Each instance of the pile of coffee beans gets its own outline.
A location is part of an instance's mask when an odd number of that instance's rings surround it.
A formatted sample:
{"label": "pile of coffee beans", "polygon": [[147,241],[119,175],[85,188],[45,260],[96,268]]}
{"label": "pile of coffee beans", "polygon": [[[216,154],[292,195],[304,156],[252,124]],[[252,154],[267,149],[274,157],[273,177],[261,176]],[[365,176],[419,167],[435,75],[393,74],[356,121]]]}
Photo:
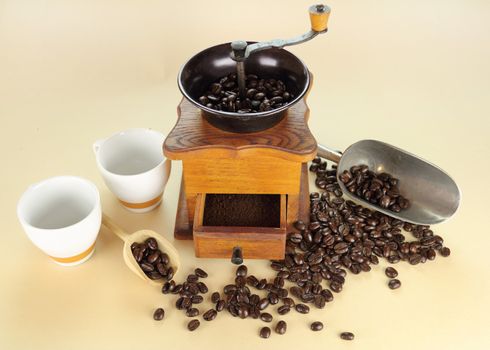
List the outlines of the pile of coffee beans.
{"label": "pile of coffee beans", "polygon": [[[279,275],[271,281],[264,278],[259,279],[253,275],[248,275],[248,269],[246,265],[239,265],[236,270],[234,283],[225,285],[221,293],[216,291],[211,294],[210,301],[214,304],[213,308],[207,310],[201,317],[206,321],[213,321],[221,311],[226,311],[234,317],[243,319],[248,318],[258,319],[269,324],[273,321],[273,316],[264,310],[277,305],[276,312],[280,315],[285,315],[293,309],[302,314],[309,313],[310,309],[308,305],[295,302],[289,295],[288,289],[284,287],[285,279]],[[199,288],[198,278],[204,278],[208,275],[202,269],[196,268],[193,274],[188,275],[185,282],[177,285],[173,280],[165,283],[162,288],[162,294],[176,294],[180,296],[175,303],[176,309],[185,310],[186,315],[190,317],[196,317],[201,313],[194,304],[200,304],[203,300],[198,291],[207,292],[207,288]],[[273,329],[278,334],[285,334],[288,326],[284,320],[278,320]],[[259,332],[259,336],[263,338],[269,338],[271,334],[271,327],[262,327]],[[199,327],[200,323],[198,319],[193,319],[187,324],[188,331],[193,331]],[[323,330],[323,324],[318,321],[310,325],[311,330],[318,331]],[[252,288],[266,294],[261,296],[252,292]]]}
{"label": "pile of coffee beans", "polygon": [[398,179],[385,172],[378,174],[370,170],[367,165],[355,165],[348,170],[344,170],[339,176],[340,180],[344,183],[348,191],[365,200],[373,204],[379,205],[382,208],[390,210],[394,212],[399,212],[404,209],[408,208],[410,204],[409,200],[402,196],[398,187],[399,183]]}
{"label": "pile of coffee beans", "polygon": [[205,93],[199,97],[199,102],[206,107],[221,111],[241,113],[252,113],[268,111],[278,108],[286,104],[294,98],[293,94],[287,91],[286,85],[282,80],[270,78],[268,79],[262,79],[253,74],[246,75],[246,92],[245,96],[240,96],[236,73],[232,73],[211,84]]}
{"label": "pile of coffee beans", "polygon": [[[164,283],[161,290],[163,294],[174,294],[179,296],[175,303],[175,307],[179,310],[183,310],[187,317],[196,317],[200,314],[200,310],[195,307],[196,305],[200,304],[204,301],[204,297],[201,295],[208,293],[208,288],[206,284],[199,280],[208,277],[208,274],[202,269],[196,268],[193,274],[189,274],[183,283],[176,284],[174,280],[171,280]],[[199,320],[193,319],[188,323],[187,328],[191,331],[196,330],[200,324]],[[216,312],[213,310],[209,310],[203,314],[204,320],[209,321],[216,317]]]}
{"label": "pile of coffee beans", "polygon": [[153,280],[165,279],[170,280],[173,278],[174,272],[173,267],[170,266],[170,260],[168,255],[159,249],[157,241],[153,238],[149,238],[142,243],[135,242],[131,245],[131,249],[133,256],[146,276]]}
{"label": "pile of coffee beans", "polygon": [[[326,162],[317,157],[309,169],[316,174],[316,185],[325,191],[310,193],[310,223],[299,221],[295,223],[295,231],[288,234],[285,259],[271,261],[271,267],[277,274],[272,280],[257,277],[249,273],[246,265],[241,265],[236,269],[234,283],[224,285],[221,293],[217,291],[212,293],[210,299],[214,306],[201,316],[206,321],[213,321],[222,311],[226,311],[234,317],[243,319],[250,318],[257,319],[270,324],[274,318],[266,309],[273,308],[280,317],[294,310],[301,314],[309,314],[311,306],[321,309],[334,300],[334,293],[339,293],[343,290],[348,272],[355,274],[371,271],[371,266],[379,264],[379,259],[386,259],[388,263],[393,264],[405,261],[412,265],[425,263],[436,258],[438,252],[442,257],[450,256],[450,249],[444,246],[444,240],[432,231],[429,226],[409,224],[363,207],[343,198],[337,178],[337,170],[335,165],[328,169]],[[208,292],[207,286],[198,279],[207,278],[207,273],[198,268],[182,284],[177,284],[171,279],[162,286],[162,293],[180,295],[175,304],[178,309],[184,310],[188,317],[197,317],[201,312],[194,306],[204,301],[201,295]],[[270,338],[272,329],[278,334],[285,334],[287,330],[286,321],[280,320],[272,327],[261,327],[258,334],[262,338]],[[401,282],[397,279],[398,273],[392,266],[385,268],[386,277],[390,278],[388,285],[392,290],[401,287]],[[199,319],[192,319],[186,327],[193,332],[200,324]],[[319,320],[310,324],[311,331],[321,331],[324,326]],[[341,332],[340,339],[353,340],[355,335],[350,332]],[[410,233],[414,238],[409,241],[402,231]],[[360,168],[350,174],[356,174],[366,172]]]}
{"label": "pile of coffee beans", "polygon": [[[323,308],[325,304],[333,300],[333,293],[340,293],[345,283],[347,270],[354,274],[371,271],[371,265],[377,265],[381,257],[393,265],[404,260],[414,265],[435,259],[437,250],[444,257],[447,251],[443,245],[443,239],[432,231],[429,226],[409,224],[363,207],[342,198],[342,192],[337,181],[337,172],[335,164],[331,169],[327,169],[327,163],[317,157],[310,168],[316,175],[316,185],[326,190],[322,193],[314,192],[310,194],[310,224],[299,221],[294,224],[297,231],[288,235],[285,260],[272,261],[271,267],[279,273],[277,275],[295,284],[289,291],[303,303],[312,304],[319,308]],[[363,167],[351,169],[355,179],[366,172]],[[411,241],[407,240],[402,230],[409,232],[416,238]],[[402,284],[397,280],[390,284],[390,288],[397,288]],[[324,279],[327,283],[328,289],[321,286]]]}

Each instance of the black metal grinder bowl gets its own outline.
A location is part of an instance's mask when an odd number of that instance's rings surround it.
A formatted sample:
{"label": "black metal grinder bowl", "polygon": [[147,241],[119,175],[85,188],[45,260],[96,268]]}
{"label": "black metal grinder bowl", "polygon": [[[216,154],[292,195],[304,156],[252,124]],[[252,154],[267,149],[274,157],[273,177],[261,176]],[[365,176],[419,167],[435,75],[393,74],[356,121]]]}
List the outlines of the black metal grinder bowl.
{"label": "black metal grinder bowl", "polygon": [[194,56],[181,68],[178,77],[178,85],[182,93],[189,101],[202,110],[202,116],[212,125],[226,131],[243,133],[260,131],[272,127],[284,118],[289,108],[302,99],[310,85],[310,79],[308,69],[300,59],[291,53],[283,49],[273,48],[257,52],[252,55],[245,60],[245,69],[247,73],[256,75],[262,78],[268,78],[281,79],[286,85],[287,90],[295,97],[290,101],[278,108],[267,111],[251,113],[238,113],[215,110],[199,103],[199,97],[204,94],[210,84],[236,71],[237,62],[231,58],[231,43],[225,43],[205,49]]}
{"label": "black metal grinder bowl", "polygon": [[[303,98],[310,86],[310,75],[306,66],[300,59],[290,52],[281,48],[285,46],[296,45],[312,39],[316,36],[327,31],[327,25],[330,9],[324,5],[313,5],[309,9],[311,28],[307,33],[290,39],[277,39],[260,43],[239,41],[217,45],[201,51],[184,64],[178,75],[178,86],[184,96],[188,100],[202,111],[202,115],[211,125],[226,131],[240,133],[247,133],[265,130],[279,123],[287,114],[287,110]],[[291,93],[293,98],[282,106],[271,110],[251,113],[243,113],[215,110],[200,103],[199,99],[207,90],[209,85],[230,74],[236,72],[238,76],[238,83],[245,84],[245,71],[249,74],[253,74],[266,79],[280,79],[285,83],[287,91]]]}

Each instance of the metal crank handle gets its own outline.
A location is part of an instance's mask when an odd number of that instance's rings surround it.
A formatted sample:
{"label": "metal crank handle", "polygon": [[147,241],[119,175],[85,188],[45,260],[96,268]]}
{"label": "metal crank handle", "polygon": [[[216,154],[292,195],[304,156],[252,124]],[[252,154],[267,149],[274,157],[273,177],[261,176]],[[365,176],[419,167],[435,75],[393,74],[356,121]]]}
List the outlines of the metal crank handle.
{"label": "metal crank handle", "polygon": [[247,58],[254,52],[260,51],[265,49],[274,48],[282,48],[286,46],[290,46],[300,44],[310,40],[317,36],[319,34],[326,33],[328,29],[328,21],[331,9],[327,6],[322,4],[312,5],[309,9],[311,28],[307,33],[299,36],[287,39],[275,39],[268,41],[260,42],[248,45],[246,41],[234,41],[231,43],[232,51],[232,59],[238,62],[244,61]]}

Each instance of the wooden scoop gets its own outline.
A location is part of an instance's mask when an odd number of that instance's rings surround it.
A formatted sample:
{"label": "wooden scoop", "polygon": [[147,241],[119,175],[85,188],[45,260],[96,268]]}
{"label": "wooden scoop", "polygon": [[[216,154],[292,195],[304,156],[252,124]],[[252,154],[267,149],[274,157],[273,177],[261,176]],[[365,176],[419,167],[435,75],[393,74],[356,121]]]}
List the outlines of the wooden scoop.
{"label": "wooden scoop", "polygon": [[154,231],[148,230],[140,230],[133,233],[129,234],[116,225],[113,220],[104,214],[103,213],[102,224],[114,233],[121,239],[124,241],[123,254],[124,261],[131,270],[142,279],[154,285],[162,285],[162,280],[153,280],[146,276],[138,264],[131,251],[131,246],[134,242],[141,243],[151,237],[157,241],[159,250],[168,254],[170,260],[169,265],[173,267],[174,271],[174,279],[180,268],[180,260],[178,252],[171,243]]}

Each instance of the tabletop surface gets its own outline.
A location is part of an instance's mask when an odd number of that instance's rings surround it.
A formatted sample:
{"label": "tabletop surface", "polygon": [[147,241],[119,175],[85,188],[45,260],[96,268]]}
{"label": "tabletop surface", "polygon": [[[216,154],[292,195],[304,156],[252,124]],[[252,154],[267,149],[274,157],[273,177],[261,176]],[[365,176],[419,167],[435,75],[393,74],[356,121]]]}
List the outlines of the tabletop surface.
{"label": "tabletop surface", "polygon": [[[121,240],[102,227],[93,257],[80,267],[58,267],[29,241],[16,218],[16,204],[23,191],[31,184],[48,177],[65,174],[80,175],[94,182],[100,190],[103,210],[130,233],[144,228],[155,230],[173,242],[180,253],[184,274],[199,266],[210,274],[206,284],[214,291],[233,279],[234,267],[228,261],[195,259],[191,241],[173,241],[173,231],[181,174],[181,162],[174,162],[162,205],[148,214],[133,214],[122,208],[98,175],[92,148],[93,142],[130,127],[149,127],[168,134],[176,122],[176,108],[181,99],[176,82],[178,68],[193,54],[212,45],[238,39],[263,40],[300,34],[308,28],[307,1],[133,1],[56,1],[0,0],[0,115],[3,135],[0,139],[2,191],[0,205],[3,243],[0,258],[0,349],[190,349],[282,349],[289,348],[356,349],[490,349],[490,277],[488,221],[490,129],[490,2],[483,0],[454,1],[332,0],[329,33],[290,50],[304,61],[316,79],[307,102],[311,110],[309,126],[317,141],[340,150],[361,139],[375,139],[390,143],[433,162],[453,176],[462,191],[461,208],[451,220],[433,227],[451,249],[451,256],[416,266],[403,263],[396,265],[403,287],[394,291],[387,288],[384,261],[369,273],[348,276],[343,292],[323,310],[313,310],[307,315],[287,313],[288,332],[265,340],[258,337],[262,321],[236,319],[225,313],[191,333],[185,328],[187,318],[171,305],[176,301],[138,279],[123,263]],[[267,261],[246,261],[252,273],[266,277],[275,276]],[[167,312],[162,323],[152,320],[153,309],[162,306]],[[327,325],[323,331],[314,333],[307,326],[316,319]],[[337,334],[351,330],[357,337],[352,343],[341,340]],[[202,309],[212,306],[207,299]]]}

